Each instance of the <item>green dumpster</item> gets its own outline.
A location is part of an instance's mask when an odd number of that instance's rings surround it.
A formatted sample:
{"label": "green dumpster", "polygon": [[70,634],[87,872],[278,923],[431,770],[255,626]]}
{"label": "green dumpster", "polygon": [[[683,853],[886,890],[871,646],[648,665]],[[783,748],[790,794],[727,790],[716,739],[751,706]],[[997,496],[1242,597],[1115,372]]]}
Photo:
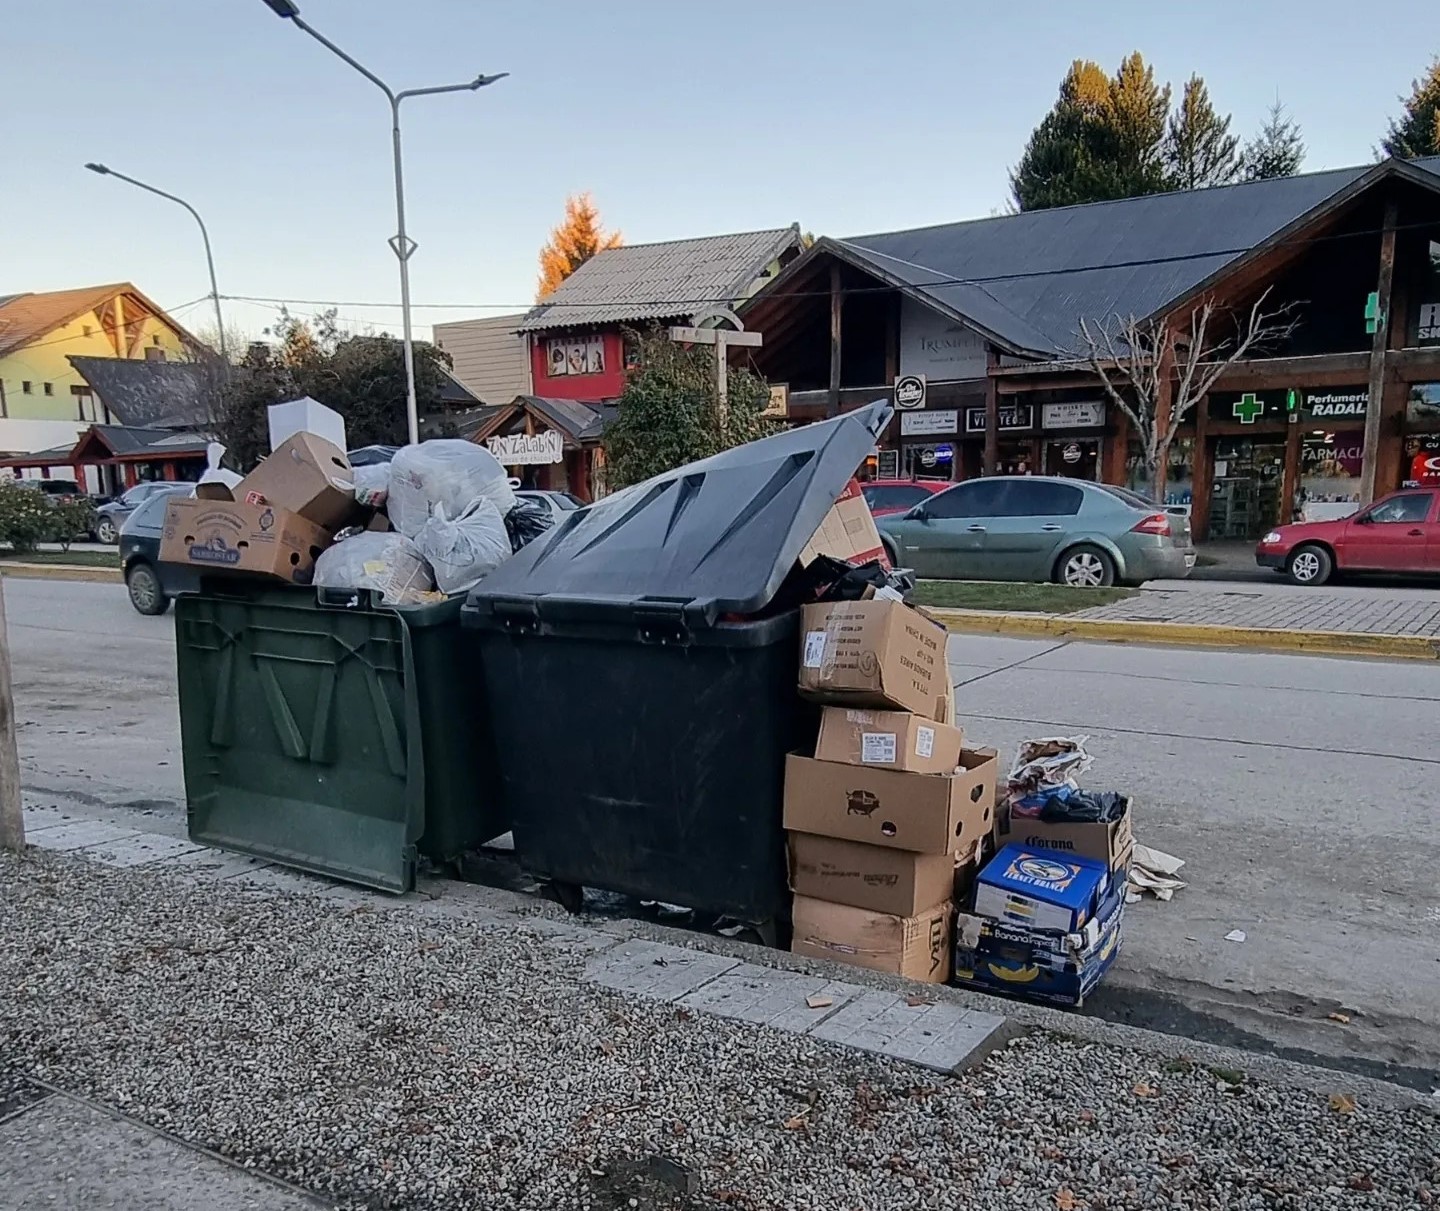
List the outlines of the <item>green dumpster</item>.
{"label": "green dumpster", "polygon": [[421,606],[384,606],[373,592],[297,587],[215,578],[176,600],[177,668],[188,831],[192,840],[379,889],[400,893],[413,887],[418,854],[443,864],[505,832],[478,658],[460,641],[459,618],[463,597]]}

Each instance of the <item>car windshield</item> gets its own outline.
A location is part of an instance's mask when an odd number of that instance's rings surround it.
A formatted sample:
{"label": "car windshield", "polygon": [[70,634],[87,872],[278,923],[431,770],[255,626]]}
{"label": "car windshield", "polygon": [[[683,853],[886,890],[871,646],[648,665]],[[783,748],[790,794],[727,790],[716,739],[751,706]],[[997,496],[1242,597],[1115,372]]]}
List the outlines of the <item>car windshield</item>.
{"label": "car windshield", "polygon": [[584,503],[579,498],[568,492],[562,491],[553,493],[553,498],[560,508],[567,511],[582,508]]}
{"label": "car windshield", "polygon": [[122,535],[146,529],[159,530],[163,524],[164,512],[167,502],[174,492],[163,491],[150,493],[129,516],[121,528]]}
{"label": "car windshield", "polygon": [[1143,510],[1154,511],[1157,507],[1154,503],[1145,499],[1136,493],[1125,488],[1117,486],[1104,484],[1096,484],[1096,486],[1130,506]]}

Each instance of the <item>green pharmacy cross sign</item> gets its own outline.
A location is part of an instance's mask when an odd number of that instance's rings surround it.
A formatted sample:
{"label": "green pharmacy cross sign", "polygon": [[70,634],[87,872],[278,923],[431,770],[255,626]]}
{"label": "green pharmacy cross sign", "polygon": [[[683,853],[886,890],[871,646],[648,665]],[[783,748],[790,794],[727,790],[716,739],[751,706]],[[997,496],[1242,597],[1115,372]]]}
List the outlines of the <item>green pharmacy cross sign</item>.
{"label": "green pharmacy cross sign", "polygon": [[1241,395],[1240,399],[1234,403],[1232,410],[1234,415],[1244,424],[1253,424],[1258,416],[1262,414],[1265,406],[1254,393],[1248,392]]}

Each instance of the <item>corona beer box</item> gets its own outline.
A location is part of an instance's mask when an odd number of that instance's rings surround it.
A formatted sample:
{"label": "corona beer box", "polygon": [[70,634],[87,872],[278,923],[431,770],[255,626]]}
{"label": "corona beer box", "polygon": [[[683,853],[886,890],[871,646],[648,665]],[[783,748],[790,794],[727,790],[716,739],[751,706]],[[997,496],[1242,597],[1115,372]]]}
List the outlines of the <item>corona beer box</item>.
{"label": "corona beer box", "polygon": [[176,496],[168,500],[159,554],[162,562],[184,564],[216,572],[238,572],[266,575],[297,583],[309,583],[317,556],[333,542],[324,528],[295,514],[271,505]]}
{"label": "corona beer box", "polygon": [[1000,850],[976,879],[974,911],[977,916],[1037,930],[1066,934],[1081,931],[1098,913],[1102,903],[1112,891],[1111,871],[1106,862],[1011,844]]}
{"label": "corona beer box", "polygon": [[975,915],[960,914],[955,930],[954,982],[959,985],[1048,1003],[1079,1007],[1113,964],[1122,946],[1124,902],[1123,885],[1118,883],[1091,920],[1076,934],[1047,933]]}

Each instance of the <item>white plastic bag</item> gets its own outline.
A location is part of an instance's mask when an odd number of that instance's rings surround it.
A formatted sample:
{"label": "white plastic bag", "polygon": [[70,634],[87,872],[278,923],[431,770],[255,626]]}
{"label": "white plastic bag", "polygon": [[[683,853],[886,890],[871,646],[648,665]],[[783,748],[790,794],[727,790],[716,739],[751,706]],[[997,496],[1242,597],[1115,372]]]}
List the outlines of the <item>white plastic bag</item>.
{"label": "white plastic bag", "polygon": [[377,509],[385,506],[391,478],[391,463],[381,462],[352,468],[356,502],[360,505]]}
{"label": "white plastic bag", "polygon": [[386,604],[404,604],[419,601],[421,594],[434,590],[435,584],[431,569],[412,541],[397,533],[365,531],[337,542],[320,554],[315,564],[313,582],[316,587],[348,589],[371,589],[379,591]]}
{"label": "white plastic bag", "polygon": [[231,491],[241,482],[242,476],[221,466],[221,460],[226,452],[227,447],[220,443],[211,441],[206,445],[207,467],[198,480],[199,484],[219,483]]}
{"label": "white plastic bag", "polygon": [[437,587],[448,594],[466,591],[512,554],[512,548],[504,519],[494,503],[481,497],[453,521],[447,519],[443,507],[438,507],[434,515],[426,521],[414,538],[414,546],[432,566]]}
{"label": "white plastic bag", "polygon": [[457,519],[478,499],[490,500],[502,517],[514,506],[515,498],[504,468],[487,449],[474,443],[456,439],[435,439],[400,448],[391,462],[388,511],[393,526],[404,535],[413,538],[429,518],[442,508],[445,517]]}

